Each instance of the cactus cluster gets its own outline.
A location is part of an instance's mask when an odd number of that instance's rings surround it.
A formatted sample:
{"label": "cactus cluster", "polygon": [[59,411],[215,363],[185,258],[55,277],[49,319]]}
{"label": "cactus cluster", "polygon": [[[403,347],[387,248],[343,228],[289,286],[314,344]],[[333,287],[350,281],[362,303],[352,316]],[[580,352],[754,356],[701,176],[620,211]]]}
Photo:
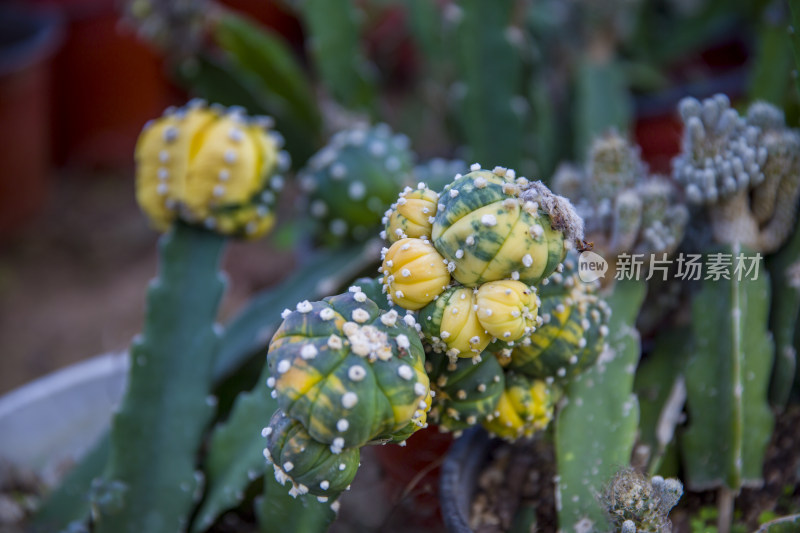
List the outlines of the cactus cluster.
{"label": "cactus cluster", "polygon": [[553,179],[553,190],[574,201],[578,212],[585,222],[586,239],[594,243],[595,250],[606,258],[612,258],[623,253],[659,254],[673,252],[681,242],[688,219],[688,209],[678,201],[675,189],[666,177],[649,174],[639,155],[638,149],[618,133],[611,131],[596,139],[591,146],[585,169],[567,164],[560,166]]}
{"label": "cactus cluster", "polygon": [[177,219],[192,224],[200,224],[221,234],[256,238],[268,232],[274,224],[276,195],[283,187],[284,178],[276,172],[288,170],[290,156],[280,149],[283,141],[279,133],[270,130],[273,121],[268,117],[248,118],[241,108],[206,104],[200,100],[195,100],[181,108],[168,108],[162,117],[146,124],[137,144],[135,155],[137,165],[136,192],[138,202],[156,228],[164,231]]}
{"label": "cactus cluster", "polygon": [[311,493],[322,499],[336,498],[356,474],[360,447],[372,442],[401,442],[418,429],[426,426],[426,414],[431,404],[429,380],[424,368],[425,354],[411,321],[399,316],[396,310],[383,311],[356,285],[347,292],[318,302],[301,301],[294,310],[283,311],[283,322],[270,343],[267,360],[270,371],[268,384],[281,409],[263,433],[268,438],[264,456],[272,462],[279,484],[291,481],[291,495]]}
{"label": "cactus cluster", "polygon": [[777,250],[790,234],[795,222],[798,196],[800,192],[800,133],[786,127],[783,114],[778,108],[763,102],[756,102],[749,107],[746,116],[741,116],[731,107],[727,96],[718,94],[701,102],[693,98],[685,98],[678,107],[685,127],[682,143],[682,153],[673,160],[673,176],[685,187],[686,195],[691,202],[708,206],[711,218],[713,235],[717,242],[727,244],[740,243],[755,250],[770,252]]}
{"label": "cactus cluster", "polygon": [[683,484],[676,478],[665,479],[659,475],[649,479],[640,473],[630,468],[625,468],[618,472],[608,484],[601,498],[613,525],[623,533],[668,533],[671,529],[671,523],[668,518],[669,513],[683,495]]}
{"label": "cactus cluster", "polygon": [[365,239],[379,223],[381,215],[396,196],[397,190],[412,181],[414,155],[410,148],[409,138],[402,134],[394,134],[387,124],[379,124],[372,127],[360,126],[336,133],[327,145],[311,157],[307,164],[299,173],[300,184],[304,192],[308,211],[321,225],[323,235],[332,240]]}

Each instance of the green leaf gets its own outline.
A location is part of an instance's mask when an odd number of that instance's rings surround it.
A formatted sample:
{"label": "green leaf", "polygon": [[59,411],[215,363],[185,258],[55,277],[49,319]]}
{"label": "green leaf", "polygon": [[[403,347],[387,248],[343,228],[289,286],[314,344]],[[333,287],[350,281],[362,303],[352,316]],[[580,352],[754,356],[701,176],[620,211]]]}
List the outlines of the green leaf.
{"label": "green leaf", "polygon": [[619,468],[628,465],[635,440],[639,416],[638,402],[633,390],[633,371],[640,357],[639,333],[633,327],[646,291],[644,281],[617,282],[612,293],[606,300],[612,310],[609,326],[608,346],[597,363],[567,385],[565,391],[568,402],[557,415],[555,440],[559,479],[556,488],[561,505],[559,511],[559,530],[565,532],[586,531],[580,527],[588,520],[595,531],[605,531],[608,527],[605,510],[595,497]]}
{"label": "green leaf", "polygon": [[104,482],[93,503],[96,532],[172,533],[185,528],[187,519],[194,504],[198,481],[195,464],[204,431],[214,412],[214,401],[209,401],[213,366],[219,342],[214,323],[225,284],[218,270],[226,238],[209,231],[177,223],[160,241],[160,267],[158,276],[149,287],[144,332],[132,345],[128,386],[120,408],[112,422],[109,463]]}
{"label": "green leaf", "polygon": [[787,405],[796,375],[800,384],[800,374],[798,374],[797,353],[794,341],[797,323],[800,318],[800,289],[797,285],[797,273],[793,275],[787,270],[791,267],[800,268],[800,231],[795,229],[793,236],[778,252],[767,259],[767,267],[770,273],[772,293],[773,297],[770,312],[770,326],[775,342],[775,363],[773,367],[769,393],[771,406],[781,409]]}
{"label": "green leaf", "polygon": [[668,447],[674,440],[674,433],[685,402],[685,383],[682,375],[689,350],[691,334],[687,327],[663,330],[656,338],[653,351],[638,367],[634,385],[640,408],[639,441],[650,449],[650,455],[647,469],[651,475],[658,472]]}
{"label": "green leaf", "polygon": [[785,20],[776,25],[768,17],[761,25],[756,43],[756,54],[752,63],[753,67],[751,71],[749,83],[749,100],[763,100],[774,104],[780,107],[784,107],[791,84],[791,72],[794,67],[794,59],[792,53],[790,38],[785,25]]}
{"label": "green leaf", "polygon": [[324,85],[335,99],[348,108],[373,109],[376,92],[373,72],[364,54],[360,42],[361,28],[355,6],[348,0],[304,0],[300,9],[307,34],[308,49],[318,73]]}
{"label": "green leaf", "polygon": [[456,40],[457,63],[465,91],[459,106],[459,117],[472,159],[490,168],[496,165],[519,168],[522,156],[523,132],[523,119],[520,113],[514,110],[515,103],[526,104],[522,94],[522,64],[519,51],[512,45],[507,36],[514,9],[514,2],[501,1],[465,0],[460,3],[463,15],[457,31]]}
{"label": "green leaf", "polygon": [[[795,2],[789,2],[791,14],[791,24],[788,29],[790,36],[791,44],[794,54],[795,68],[793,72],[796,73],[800,71],[800,6]],[[800,77],[794,76],[797,89],[800,91]]]}
{"label": "green leaf", "polygon": [[688,486],[693,490],[704,490],[723,486],[735,492],[745,484],[760,483],[765,452],[773,427],[773,417],[767,403],[767,388],[774,355],[772,338],[767,330],[770,294],[768,274],[762,268],[757,279],[706,280],[692,302],[692,332],[694,341],[686,371],[687,401],[690,423],[680,441]]}
{"label": "green leaf", "polygon": [[215,37],[221,48],[230,54],[239,67],[252,73],[262,81],[265,88],[284,101],[293,119],[304,123],[311,130],[319,131],[321,124],[319,112],[310,82],[291,50],[277,34],[244,17],[227,12],[219,19],[215,28]]}

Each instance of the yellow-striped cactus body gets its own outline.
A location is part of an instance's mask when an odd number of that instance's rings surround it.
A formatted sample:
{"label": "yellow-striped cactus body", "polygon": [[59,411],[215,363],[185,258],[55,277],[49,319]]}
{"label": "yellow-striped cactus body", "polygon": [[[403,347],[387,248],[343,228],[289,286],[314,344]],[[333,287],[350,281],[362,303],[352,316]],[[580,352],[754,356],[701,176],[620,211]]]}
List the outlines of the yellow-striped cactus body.
{"label": "yellow-striped cactus body", "polygon": [[429,341],[436,351],[444,351],[452,358],[456,357],[474,358],[482,352],[493,338],[480,323],[478,316],[476,292],[473,288],[458,286],[453,286],[444,291],[437,299],[419,311],[418,318],[424,337]]}
{"label": "yellow-striped cactus body", "polygon": [[450,282],[450,274],[443,259],[429,241],[421,239],[407,238],[396,242],[387,250],[383,254],[383,261],[380,271],[383,275],[383,283],[386,290],[387,297],[390,302],[409,310],[417,310],[423,307],[436,298],[447,286]]}
{"label": "yellow-striped cactus body", "polygon": [[544,380],[534,380],[517,373],[506,373],[505,388],[498,401],[494,413],[483,422],[483,426],[491,433],[505,439],[513,441],[519,438],[532,436],[535,432],[543,430],[548,426],[553,416],[555,399],[552,388],[547,385]]}
{"label": "yellow-striped cactus body", "polygon": [[476,294],[477,312],[479,322],[489,334],[505,342],[513,342],[518,340],[534,331],[537,323],[537,314],[540,303],[535,286],[531,287],[521,282],[512,280],[503,280],[499,281],[488,282],[480,286]]}
{"label": "yellow-striped cactus body", "polygon": [[[546,378],[565,379],[575,376],[596,362],[603,349],[608,331],[607,323],[610,311],[603,300],[587,291],[577,276],[572,275],[567,278],[571,280],[572,289],[566,290],[562,287],[542,287],[540,315],[542,319],[542,323],[535,332],[518,343],[512,351],[508,366],[518,372],[534,378]],[[562,274],[557,274],[553,276],[560,279]]]}
{"label": "yellow-striped cactus body", "polygon": [[424,183],[419,183],[416,189],[406,188],[399,196],[397,201],[386,211],[383,222],[385,227],[382,237],[392,243],[405,238],[417,238],[426,237],[430,239],[433,220],[437,212],[438,194],[432,190],[426,187]]}
{"label": "yellow-striped cactus body", "polygon": [[497,404],[505,386],[504,374],[496,358],[488,354],[475,363],[467,359],[452,360],[442,353],[428,353],[426,368],[431,379],[431,386],[435,393],[431,419],[443,429],[455,431],[479,424],[495,411]]}
{"label": "yellow-striped cactus body", "polygon": [[262,432],[267,441],[264,453],[268,461],[272,463],[276,480],[284,486],[288,480],[291,484],[290,494],[294,496],[309,493],[315,495],[322,501],[329,499],[334,500],[349,486],[356,474],[359,465],[360,451],[358,447],[344,449],[339,453],[333,453],[328,445],[314,440],[300,422],[285,415],[282,411],[278,410],[273,416],[269,425]]}
{"label": "yellow-striped cactus body", "polygon": [[425,401],[429,391],[429,380],[424,369],[424,352],[416,331],[407,325],[394,309],[383,313],[358,287],[351,287],[350,292],[315,302],[300,302],[294,311],[284,310],[284,321],[271,341],[268,357],[272,385],[280,407],[287,415],[300,421],[314,439],[330,445],[334,451],[363,444],[407,429],[409,423],[424,426]]}
{"label": "yellow-striped cactus body", "polygon": [[565,255],[565,238],[562,231],[553,229],[549,215],[537,202],[524,200],[522,196],[528,181],[523,178],[517,180],[503,168],[494,171],[476,170],[454,180],[440,195],[439,204],[432,230],[433,244],[442,256],[456,266],[452,275],[459,282],[467,286],[477,286],[486,282],[507,279],[518,280],[533,286],[553,272]]}
{"label": "yellow-striped cactus body", "polygon": [[282,176],[273,175],[278,168],[287,166],[286,154],[279,152],[280,137],[267,131],[268,120],[251,120],[236,108],[208,107],[200,103],[192,103],[184,108],[169,111],[145,127],[138,141],[135,154],[137,166],[136,181],[137,201],[158,229],[165,230],[176,218],[195,224],[203,224],[219,233],[256,238],[269,231],[274,222],[275,193],[282,187]]}

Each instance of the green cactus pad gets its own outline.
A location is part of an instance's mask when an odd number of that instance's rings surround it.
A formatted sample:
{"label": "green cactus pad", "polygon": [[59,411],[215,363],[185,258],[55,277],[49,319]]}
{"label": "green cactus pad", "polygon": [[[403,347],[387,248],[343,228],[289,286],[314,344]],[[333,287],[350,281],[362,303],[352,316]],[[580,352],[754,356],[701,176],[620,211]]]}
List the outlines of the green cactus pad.
{"label": "green cactus pad", "polygon": [[383,312],[358,287],[351,287],[350,292],[312,303],[305,301],[298,304],[295,311],[284,311],[284,321],[271,342],[268,357],[272,383],[280,407],[291,417],[300,421],[314,439],[331,445],[333,450],[362,445],[380,436],[385,436],[404,429],[414,420],[422,426],[425,420],[423,404],[429,393],[429,381],[424,369],[424,352],[416,331],[406,324],[395,310]]}
{"label": "green cactus pad", "polygon": [[359,128],[342,131],[333,136],[329,144],[314,155],[300,173],[300,185],[307,194],[309,212],[323,225],[325,234],[335,239],[365,239],[378,227],[385,211],[397,197],[397,191],[412,181],[414,156],[406,136],[393,134],[388,126],[382,124],[371,128]]}
{"label": "green cactus pad", "polygon": [[276,480],[284,486],[287,480],[292,484],[289,494],[296,495],[309,493],[324,498],[335,498],[349,486],[356,474],[359,465],[360,451],[358,447],[347,448],[336,454],[332,452],[327,445],[316,441],[310,436],[301,423],[287,416],[280,410],[273,415],[269,425],[264,431],[267,441],[264,455],[273,465]]}
{"label": "green cactus pad", "polygon": [[505,379],[503,371],[496,358],[487,353],[477,364],[467,359],[451,360],[442,353],[429,353],[426,367],[432,382],[431,386],[435,393],[431,418],[442,428],[449,430],[460,430],[482,422],[489,414],[493,413],[505,386]]}
{"label": "green cactus pad", "polygon": [[[575,376],[593,364],[602,351],[608,331],[607,323],[610,312],[608,307],[602,299],[590,293],[586,286],[574,275],[554,274],[541,292],[542,307],[539,312],[543,322],[530,336],[521,340],[511,352],[510,359],[507,363],[509,367],[530,377],[566,379]],[[565,291],[559,282],[570,280],[571,289]]]}
{"label": "green cactus pad", "polygon": [[[512,170],[498,168],[494,171],[476,170],[453,181],[441,194],[432,232],[433,244],[442,256],[456,266],[452,276],[466,286],[476,286],[485,282],[511,278],[533,286],[553,272],[565,256],[565,232],[553,228],[553,221],[541,201],[525,200],[531,182],[522,178],[516,179]],[[542,185],[536,192],[544,190]]]}

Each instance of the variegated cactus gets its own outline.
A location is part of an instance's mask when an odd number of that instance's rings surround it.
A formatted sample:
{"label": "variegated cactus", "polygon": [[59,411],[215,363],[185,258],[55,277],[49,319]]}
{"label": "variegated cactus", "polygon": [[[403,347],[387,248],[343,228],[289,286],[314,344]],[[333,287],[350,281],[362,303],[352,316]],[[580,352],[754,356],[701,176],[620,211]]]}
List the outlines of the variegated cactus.
{"label": "variegated cactus", "polygon": [[427,239],[404,238],[396,242],[382,253],[383,262],[380,271],[383,275],[382,280],[388,300],[406,309],[415,310],[422,308],[441,294],[450,282],[450,274],[445,261]]}
{"label": "variegated cactus", "polygon": [[401,239],[426,237],[430,240],[433,220],[436,214],[439,195],[428,187],[424,182],[420,182],[415,190],[408,186],[400,195],[397,200],[384,215],[383,221],[385,228],[380,236],[392,243]]}
{"label": "variegated cactus", "polygon": [[268,361],[271,373],[270,384],[281,408],[287,415],[301,422],[312,438],[328,445],[334,453],[378,439],[393,439],[398,432],[406,436],[409,425],[423,428],[428,407],[429,381],[424,368],[424,353],[415,330],[407,325],[394,310],[384,312],[357,287],[351,287],[350,292],[312,303],[305,301],[298,304],[296,310],[284,310],[284,321],[274,336],[269,348]]}
{"label": "variegated cactus", "polygon": [[518,373],[511,372],[505,375],[505,387],[500,397],[493,413],[486,417],[483,426],[492,434],[511,441],[524,437],[530,437],[535,433],[545,429],[553,418],[556,395],[555,389],[542,380],[535,380]]}
{"label": "variegated cactus", "polygon": [[282,136],[269,130],[272,121],[268,118],[247,118],[240,108],[226,108],[214,105],[208,107],[203,101],[193,101],[183,108],[167,110],[162,117],[147,124],[138,141],[135,154],[137,163],[136,186],[137,200],[155,227],[164,231],[176,218],[192,224],[201,224],[222,234],[254,238],[265,234],[274,224],[275,195],[283,188],[283,177],[277,172],[289,169],[288,153],[280,151]]}
{"label": "variegated cactus", "polygon": [[329,446],[312,438],[302,424],[279,410],[273,416],[269,424],[262,432],[267,441],[264,451],[265,458],[272,464],[276,480],[284,486],[287,481],[291,483],[290,494],[294,496],[309,493],[317,496],[320,501],[335,500],[341,492],[347,489],[354,478],[359,467],[360,453],[359,447],[347,448],[338,453],[334,453]]}
{"label": "variegated cactus", "polygon": [[582,223],[567,200],[553,194],[540,182],[532,182],[524,178],[517,178],[513,170],[497,167],[492,171],[481,170],[476,163],[469,174],[459,176],[441,192],[432,232],[432,239],[435,247],[452,266],[454,279],[466,286],[473,287],[489,281],[508,279],[518,280],[530,285],[536,284],[553,272],[563,259],[569,242],[583,237]]}
{"label": "variegated cactus", "polygon": [[397,191],[412,182],[414,153],[409,148],[409,140],[405,135],[393,133],[385,123],[372,127],[362,126],[339,132],[332,137],[328,145],[315,154],[299,174],[300,184],[306,194],[309,212],[322,226],[323,233],[333,239],[365,239],[379,224],[383,213],[397,196]]}

